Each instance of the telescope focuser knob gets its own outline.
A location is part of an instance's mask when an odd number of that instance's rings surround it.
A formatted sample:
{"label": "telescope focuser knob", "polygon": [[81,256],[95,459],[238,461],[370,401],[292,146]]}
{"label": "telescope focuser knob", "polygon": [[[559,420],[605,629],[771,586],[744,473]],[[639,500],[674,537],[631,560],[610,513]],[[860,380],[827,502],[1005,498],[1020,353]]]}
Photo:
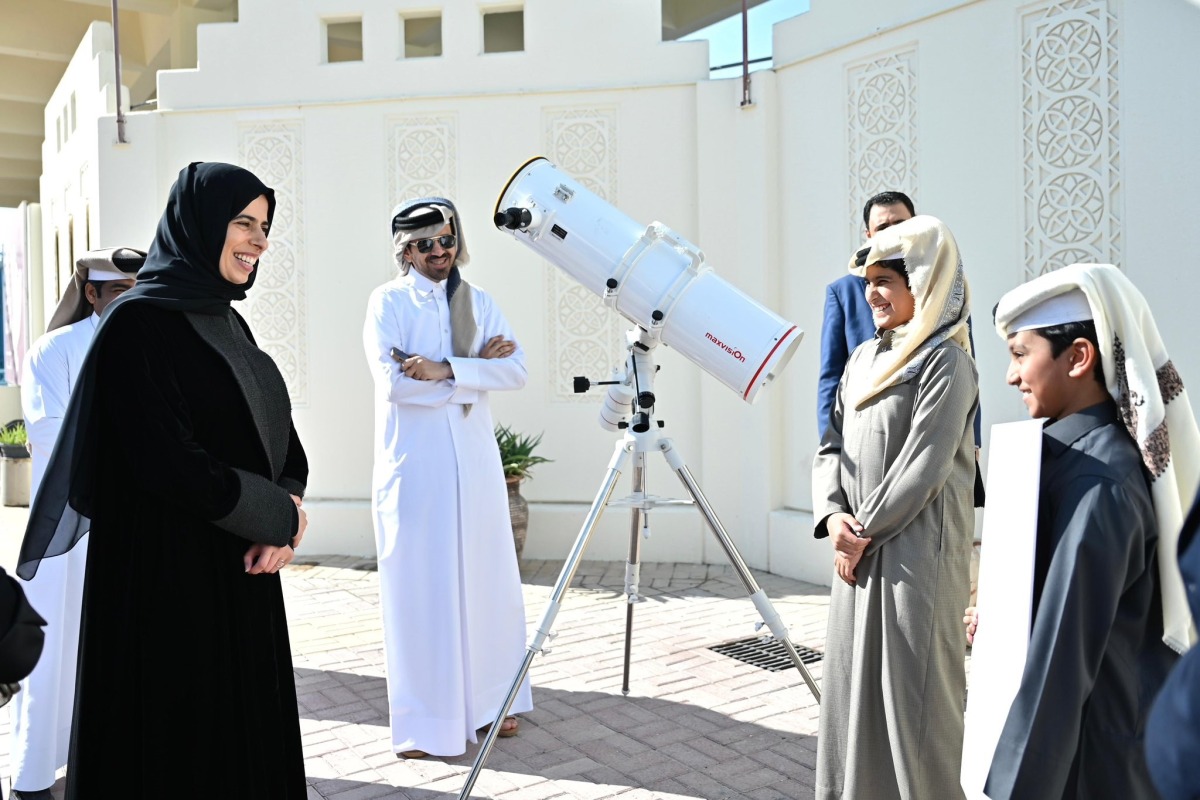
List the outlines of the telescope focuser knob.
{"label": "telescope focuser knob", "polygon": [[663,312],[660,310],[654,310],[651,315],[653,322],[661,322],[664,316]]}
{"label": "telescope focuser knob", "polygon": [[510,230],[525,229],[532,223],[532,215],[529,209],[520,207],[511,207],[502,211],[498,211],[494,216],[494,223],[497,228],[504,228]]}
{"label": "telescope focuser knob", "polygon": [[618,281],[614,278],[609,277],[606,281],[606,287],[611,290],[615,290],[619,286]]}

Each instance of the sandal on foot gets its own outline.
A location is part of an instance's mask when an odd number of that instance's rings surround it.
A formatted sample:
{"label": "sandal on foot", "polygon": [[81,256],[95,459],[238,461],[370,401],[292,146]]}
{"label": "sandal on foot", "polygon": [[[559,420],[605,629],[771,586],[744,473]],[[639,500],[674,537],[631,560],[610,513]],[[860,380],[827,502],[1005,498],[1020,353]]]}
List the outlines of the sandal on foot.
{"label": "sandal on foot", "polygon": [[[497,735],[498,738],[510,738],[518,735],[519,723],[519,718],[510,714],[504,718],[501,728]],[[489,723],[478,730],[486,734],[491,729],[491,723]]]}
{"label": "sandal on foot", "polygon": [[406,759],[419,759],[426,758],[429,754],[425,751],[417,749],[396,753],[398,757]]}
{"label": "sandal on foot", "polygon": [[519,725],[519,719],[515,716],[509,715],[502,722],[501,728],[497,735],[500,738],[510,738],[518,735]]}

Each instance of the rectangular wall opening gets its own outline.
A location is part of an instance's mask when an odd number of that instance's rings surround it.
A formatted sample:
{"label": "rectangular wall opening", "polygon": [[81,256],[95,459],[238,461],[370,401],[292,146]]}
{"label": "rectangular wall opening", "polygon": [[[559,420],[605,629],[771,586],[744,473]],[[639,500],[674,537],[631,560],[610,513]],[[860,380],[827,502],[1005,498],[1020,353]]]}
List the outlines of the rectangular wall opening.
{"label": "rectangular wall opening", "polygon": [[362,19],[358,18],[349,20],[324,20],[326,53],[325,63],[362,62],[363,56]]}
{"label": "rectangular wall opening", "polygon": [[404,58],[438,57],[442,55],[442,19],[440,13],[412,16],[401,17],[404,47]]}
{"label": "rectangular wall opening", "polygon": [[518,52],[524,51],[524,14],[521,8],[506,8],[502,9],[485,10],[483,14],[483,53]]}

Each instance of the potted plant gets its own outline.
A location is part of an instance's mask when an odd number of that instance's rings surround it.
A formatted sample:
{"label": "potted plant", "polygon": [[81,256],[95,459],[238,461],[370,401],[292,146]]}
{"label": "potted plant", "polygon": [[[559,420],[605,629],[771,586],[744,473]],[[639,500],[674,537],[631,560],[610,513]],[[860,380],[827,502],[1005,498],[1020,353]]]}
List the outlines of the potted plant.
{"label": "potted plant", "polygon": [[510,516],[511,520],[517,557],[521,557],[526,537],[528,525],[528,503],[520,493],[519,486],[524,479],[529,478],[532,467],[544,463],[548,463],[552,460],[533,454],[540,443],[543,434],[532,436],[516,433],[506,426],[497,424],[495,434],[508,491]]}
{"label": "potted plant", "polygon": [[20,420],[15,420],[0,428],[0,501],[6,506],[28,506],[30,502],[32,469],[30,454],[24,422]]}

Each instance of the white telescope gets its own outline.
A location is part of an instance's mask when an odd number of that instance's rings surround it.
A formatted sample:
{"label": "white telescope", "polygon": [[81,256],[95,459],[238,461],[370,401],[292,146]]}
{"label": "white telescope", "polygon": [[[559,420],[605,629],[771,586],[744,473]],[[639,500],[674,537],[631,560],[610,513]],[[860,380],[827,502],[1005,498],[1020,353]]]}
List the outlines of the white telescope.
{"label": "white telescope", "polygon": [[[522,663],[482,743],[458,800],[467,800],[533,661],[553,636],[553,622],[621,473],[632,460],[633,493],[617,502],[631,511],[630,549],[625,571],[626,623],[623,693],[628,695],[633,613],[639,594],[640,540],[650,532],[649,515],[657,506],[692,502],[705,518],[774,639],[780,643],[819,703],[820,691],[789,638],[786,626],[757,582],[672,441],[662,434],[662,422],[654,418],[654,351],[659,344],[670,345],[752,404],[761,390],[783,369],[802,337],[802,331],[715,275],[699,249],[659,222],[642,227],[539,156],[520,167],[503,188],[494,211],[494,223],[555,264],[636,325],[626,334],[628,355],[623,373],[615,368],[604,402],[600,423],[610,430],[623,430],[605,476],[551,594],[550,602],[530,641]],[[646,461],[649,453],[661,454],[689,492],[691,501],[670,500],[646,494]],[[589,380],[576,377],[576,391],[587,391]]]}
{"label": "white telescope", "polygon": [[718,276],[706,263],[701,250],[658,221],[643,227],[561,171],[545,158],[537,157],[520,166],[504,187],[495,206],[495,224],[559,267],[633,323],[677,351],[750,402],[782,371],[802,338],[802,331]]}

